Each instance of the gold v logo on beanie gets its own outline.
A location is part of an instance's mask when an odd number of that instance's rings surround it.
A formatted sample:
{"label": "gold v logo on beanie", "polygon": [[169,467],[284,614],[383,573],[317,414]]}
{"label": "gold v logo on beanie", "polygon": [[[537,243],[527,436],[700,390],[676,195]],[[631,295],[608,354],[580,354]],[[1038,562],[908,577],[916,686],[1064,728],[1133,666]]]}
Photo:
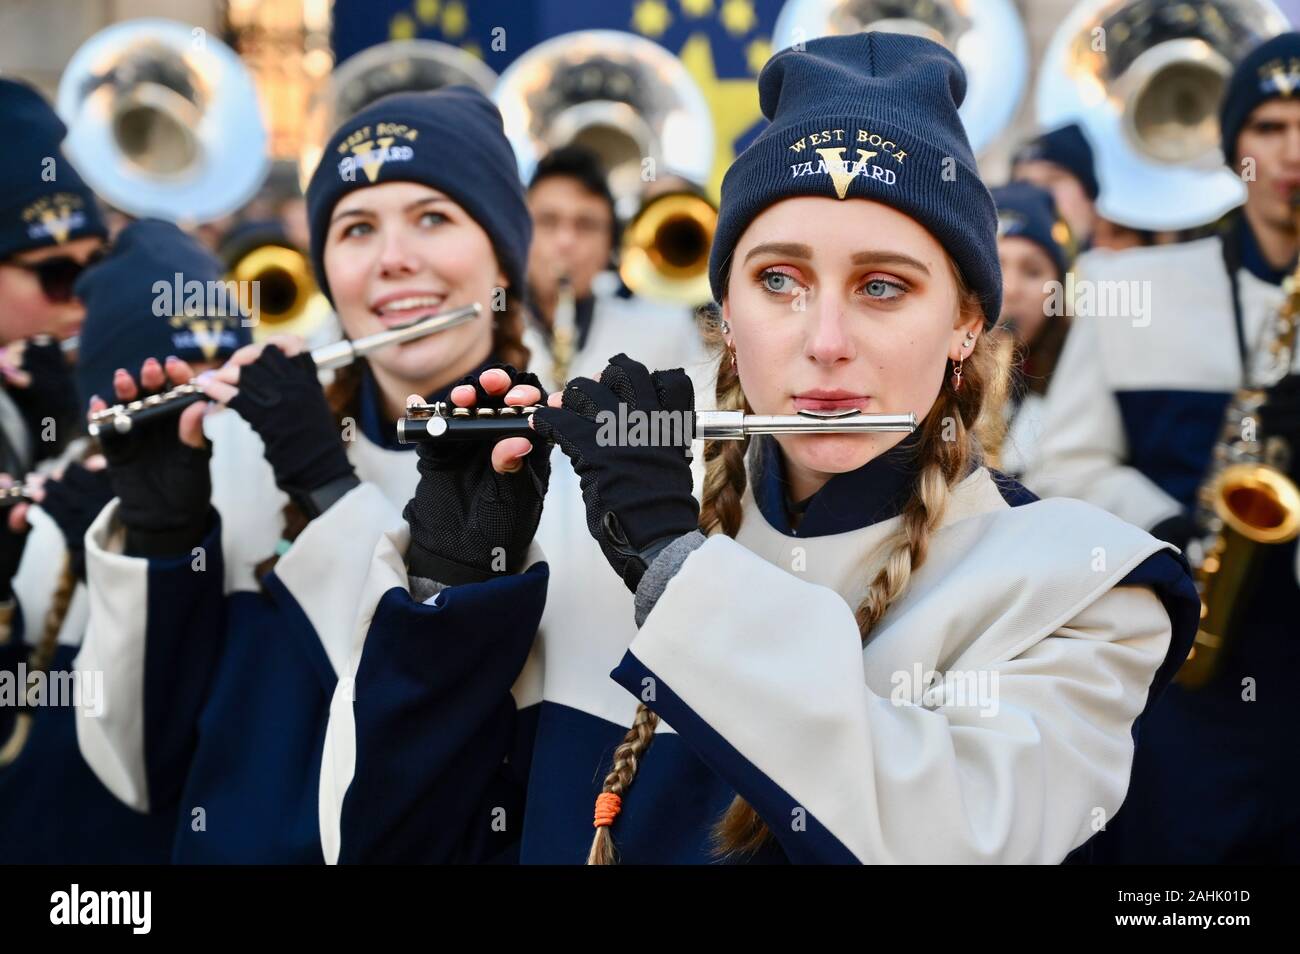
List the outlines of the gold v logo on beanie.
{"label": "gold v logo on beanie", "polygon": [[403,124],[383,122],[375,124],[373,131],[371,125],[364,126],[345,137],[338,147],[338,152],[344,155],[338,166],[340,178],[350,181],[355,180],[358,165],[370,183],[375,183],[381,169],[386,162],[404,162],[414,159],[414,149],[409,145],[393,145],[399,138],[413,142],[418,136],[418,130]]}
{"label": "gold v logo on beanie", "polygon": [[374,145],[370,140],[353,147],[353,152],[370,182],[375,183],[379,170],[387,156],[387,152],[393,141],[393,137],[385,137],[378,140],[378,149],[373,149]]}
{"label": "gold v logo on beanie", "polygon": [[826,171],[831,177],[838,199],[845,199],[850,183],[865,167],[870,159],[876,156],[877,152],[857,149],[858,161],[854,163],[847,163],[844,158],[845,147],[816,149],[821,157]]}
{"label": "gold v logo on beanie", "polygon": [[1300,91],[1300,59],[1292,57],[1284,61],[1280,58],[1271,60],[1259,68],[1260,88],[1262,92],[1287,97]]}
{"label": "gold v logo on beanie", "polygon": [[28,236],[33,239],[52,238],[56,244],[63,244],[68,240],[72,231],[84,225],[86,221],[81,198],[70,193],[58,193],[52,196],[43,197],[24,209],[22,215],[24,222],[28,223]]}

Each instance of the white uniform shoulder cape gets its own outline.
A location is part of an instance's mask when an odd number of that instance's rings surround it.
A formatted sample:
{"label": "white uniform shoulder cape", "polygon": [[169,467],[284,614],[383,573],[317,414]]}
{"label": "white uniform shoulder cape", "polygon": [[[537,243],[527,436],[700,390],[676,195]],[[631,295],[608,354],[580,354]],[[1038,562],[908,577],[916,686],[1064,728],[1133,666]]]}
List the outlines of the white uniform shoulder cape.
{"label": "white uniform shoulder cape", "polygon": [[[624,861],[709,860],[708,829],[736,791],[748,799],[770,825],[786,859],[797,861],[1059,861],[1119,809],[1134,749],[1131,731],[1171,645],[1171,617],[1151,587],[1118,583],[1168,545],[1085,503],[1054,499],[1011,508],[983,468],[958,484],[926,562],[863,649],[853,614],[881,541],[897,526],[898,517],[849,533],[803,540],[772,531],[746,494],[746,519],[737,540],[715,536],[690,555],[637,635],[602,604],[579,601],[548,619],[513,689],[520,724],[535,732],[528,765],[527,807],[519,859],[581,862],[591,838],[591,800],[640,699],[664,717],[613,830]],[[458,728],[382,719],[384,680],[364,677],[385,667],[370,646],[401,654],[412,633],[395,639],[371,626],[351,678],[336,691],[322,772],[321,827],[326,860],[441,859],[405,838],[384,842],[388,813],[407,824],[423,810],[448,823],[432,793],[451,783],[422,775],[418,754]],[[400,535],[381,542],[372,571],[372,595],[405,586]],[[934,675],[972,679],[938,695],[922,693]],[[1172,557],[1173,579],[1190,583]]]}

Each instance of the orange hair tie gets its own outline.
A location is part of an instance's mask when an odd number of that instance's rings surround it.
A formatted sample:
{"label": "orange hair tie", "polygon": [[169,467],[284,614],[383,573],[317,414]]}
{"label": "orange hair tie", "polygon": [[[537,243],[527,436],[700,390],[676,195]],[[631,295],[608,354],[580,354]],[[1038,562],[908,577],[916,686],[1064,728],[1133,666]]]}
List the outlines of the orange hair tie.
{"label": "orange hair tie", "polygon": [[595,828],[611,826],[621,809],[621,797],[613,792],[603,792],[597,796],[595,808],[594,823]]}

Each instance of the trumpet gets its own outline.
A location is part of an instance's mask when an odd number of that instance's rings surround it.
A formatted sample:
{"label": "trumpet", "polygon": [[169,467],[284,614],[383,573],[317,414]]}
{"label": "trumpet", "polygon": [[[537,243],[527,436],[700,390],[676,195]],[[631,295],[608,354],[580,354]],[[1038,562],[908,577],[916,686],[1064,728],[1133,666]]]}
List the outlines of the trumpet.
{"label": "trumpet", "polygon": [[[347,365],[356,359],[388,346],[409,342],[450,329],[478,317],[483,309],[478,302],[457,309],[352,341],[344,340],[320,347],[310,353],[318,370],[336,369]],[[126,434],[137,424],[145,420],[178,412],[206,397],[199,382],[195,379],[170,389],[126,404],[114,405],[92,415],[87,429],[91,436],[97,436],[106,429],[118,434]]]}
{"label": "trumpet", "polygon": [[[915,414],[867,414],[855,409],[837,411],[801,411],[793,415],[767,415],[747,414],[739,410],[694,411],[676,433],[692,440],[740,440],[758,434],[865,434],[887,432],[913,432],[917,425]],[[525,437],[539,442],[542,438],[531,426],[531,417],[542,405],[496,408],[471,408],[453,407],[444,402],[408,405],[406,416],[397,422],[397,440],[404,444],[433,440],[494,442],[509,437]],[[669,421],[658,430],[660,435],[673,430]]]}

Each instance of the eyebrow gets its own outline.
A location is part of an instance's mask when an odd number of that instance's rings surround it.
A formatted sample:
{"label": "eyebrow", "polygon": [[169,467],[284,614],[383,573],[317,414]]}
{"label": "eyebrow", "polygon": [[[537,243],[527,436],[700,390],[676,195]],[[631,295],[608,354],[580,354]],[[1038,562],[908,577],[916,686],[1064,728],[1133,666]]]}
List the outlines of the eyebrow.
{"label": "eyebrow", "polygon": [[924,263],[913,257],[900,253],[881,250],[868,250],[854,253],[850,260],[852,265],[862,265],[871,264],[903,266],[912,268],[927,276],[931,275],[930,270]]}
{"label": "eyebrow", "polygon": [[[852,265],[863,265],[870,264],[904,266],[912,268],[929,277],[931,271],[923,262],[905,254],[884,250],[866,250],[854,253],[850,260]],[[809,260],[813,257],[812,247],[801,243],[791,243],[771,242],[758,244],[746,254],[744,261],[748,262],[753,257],[763,254],[774,254]]]}
{"label": "eyebrow", "polygon": [[[403,212],[409,212],[421,206],[437,202],[449,201],[447,197],[441,194],[425,196],[408,204],[403,208]],[[336,213],[332,216],[330,224],[333,224],[341,219],[351,216],[358,216],[373,214],[373,210],[363,207],[358,207],[344,210]]]}
{"label": "eyebrow", "polygon": [[746,263],[755,256],[769,253],[797,258],[808,259],[812,258],[812,250],[810,246],[799,243],[791,243],[769,242],[754,246],[746,255],[744,261]]}

